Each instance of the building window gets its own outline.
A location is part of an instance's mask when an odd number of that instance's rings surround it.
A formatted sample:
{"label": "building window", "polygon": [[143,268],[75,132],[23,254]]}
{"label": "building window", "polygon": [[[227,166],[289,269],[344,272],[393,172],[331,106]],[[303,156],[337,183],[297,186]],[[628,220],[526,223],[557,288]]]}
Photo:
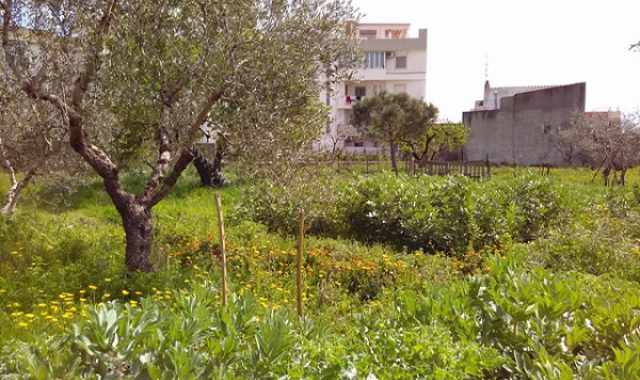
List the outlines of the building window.
{"label": "building window", "polygon": [[360,30],[359,32],[360,38],[365,39],[375,39],[377,36],[377,31],[375,30]]}
{"label": "building window", "polygon": [[400,57],[396,57],[396,66],[395,64],[396,69],[406,69],[407,67],[407,57],[405,56],[398,56]]}
{"label": "building window", "polygon": [[365,58],[364,65],[365,69],[383,69],[385,66],[385,52],[365,52]]}
{"label": "building window", "polygon": [[356,100],[362,100],[362,98],[366,97],[366,87],[355,87],[355,94]]}

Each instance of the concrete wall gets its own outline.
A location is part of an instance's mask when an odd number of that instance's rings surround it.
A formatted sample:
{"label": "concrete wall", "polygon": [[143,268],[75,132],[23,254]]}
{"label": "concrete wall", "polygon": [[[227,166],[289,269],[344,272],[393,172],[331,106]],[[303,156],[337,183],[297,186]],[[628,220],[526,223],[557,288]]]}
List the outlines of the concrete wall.
{"label": "concrete wall", "polygon": [[560,165],[564,164],[561,156],[555,147],[554,141],[557,137],[559,130],[568,127],[572,116],[576,113],[585,111],[586,83],[579,83],[523,93],[503,98],[499,110],[473,111],[463,113],[463,122],[470,130],[469,140],[464,149],[465,159],[469,161],[484,160],[488,157],[491,162],[524,165],[536,165],[543,164]]}

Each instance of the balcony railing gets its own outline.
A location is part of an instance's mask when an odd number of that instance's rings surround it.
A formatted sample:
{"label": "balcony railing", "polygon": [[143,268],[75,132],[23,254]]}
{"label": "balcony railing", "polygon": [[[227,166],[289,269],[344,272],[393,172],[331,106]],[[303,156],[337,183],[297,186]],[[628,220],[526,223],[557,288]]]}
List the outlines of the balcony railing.
{"label": "balcony railing", "polygon": [[360,97],[352,96],[347,95],[349,96],[344,96],[340,105],[340,108],[345,108],[349,109],[350,108],[355,104],[365,99],[367,97],[363,96],[358,96]]}

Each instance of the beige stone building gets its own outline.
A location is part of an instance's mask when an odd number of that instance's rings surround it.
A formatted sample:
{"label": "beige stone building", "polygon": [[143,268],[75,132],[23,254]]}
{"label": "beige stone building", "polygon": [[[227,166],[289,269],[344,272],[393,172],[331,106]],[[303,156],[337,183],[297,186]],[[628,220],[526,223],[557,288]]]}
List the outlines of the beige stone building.
{"label": "beige stone building", "polygon": [[381,92],[398,93],[406,93],[416,98],[424,99],[426,94],[427,50],[427,29],[420,29],[417,37],[410,37],[410,24],[380,24],[368,23],[358,25],[356,30],[364,56],[364,66],[356,72],[352,80],[340,83],[334,88],[331,94],[321,93],[321,100],[331,107],[332,121],[318,143],[319,149],[329,150],[335,147],[349,153],[375,153],[381,148],[376,142],[360,137],[350,125],[353,105],[369,96],[375,95]]}

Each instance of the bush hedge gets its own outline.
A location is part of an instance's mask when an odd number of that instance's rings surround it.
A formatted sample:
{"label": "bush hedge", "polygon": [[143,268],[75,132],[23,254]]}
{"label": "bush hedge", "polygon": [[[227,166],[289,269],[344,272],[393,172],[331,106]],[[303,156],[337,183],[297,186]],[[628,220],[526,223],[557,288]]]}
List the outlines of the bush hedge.
{"label": "bush hedge", "polygon": [[[528,173],[505,180],[477,183],[463,177],[419,177],[397,176],[387,173],[359,179],[332,189],[306,195],[305,210],[311,210],[309,220],[309,232],[324,235],[345,237],[369,243],[382,243],[412,251],[419,250],[431,253],[440,252],[461,256],[472,246],[476,249],[499,246],[508,241],[528,242],[537,238],[550,226],[555,225],[573,209],[566,200],[562,186],[551,179]],[[269,184],[254,189],[249,204],[243,211],[257,221],[265,224],[274,230],[290,233],[295,231],[297,210],[302,204],[287,197],[287,192],[280,187]],[[338,195],[327,198],[326,193]]]}

